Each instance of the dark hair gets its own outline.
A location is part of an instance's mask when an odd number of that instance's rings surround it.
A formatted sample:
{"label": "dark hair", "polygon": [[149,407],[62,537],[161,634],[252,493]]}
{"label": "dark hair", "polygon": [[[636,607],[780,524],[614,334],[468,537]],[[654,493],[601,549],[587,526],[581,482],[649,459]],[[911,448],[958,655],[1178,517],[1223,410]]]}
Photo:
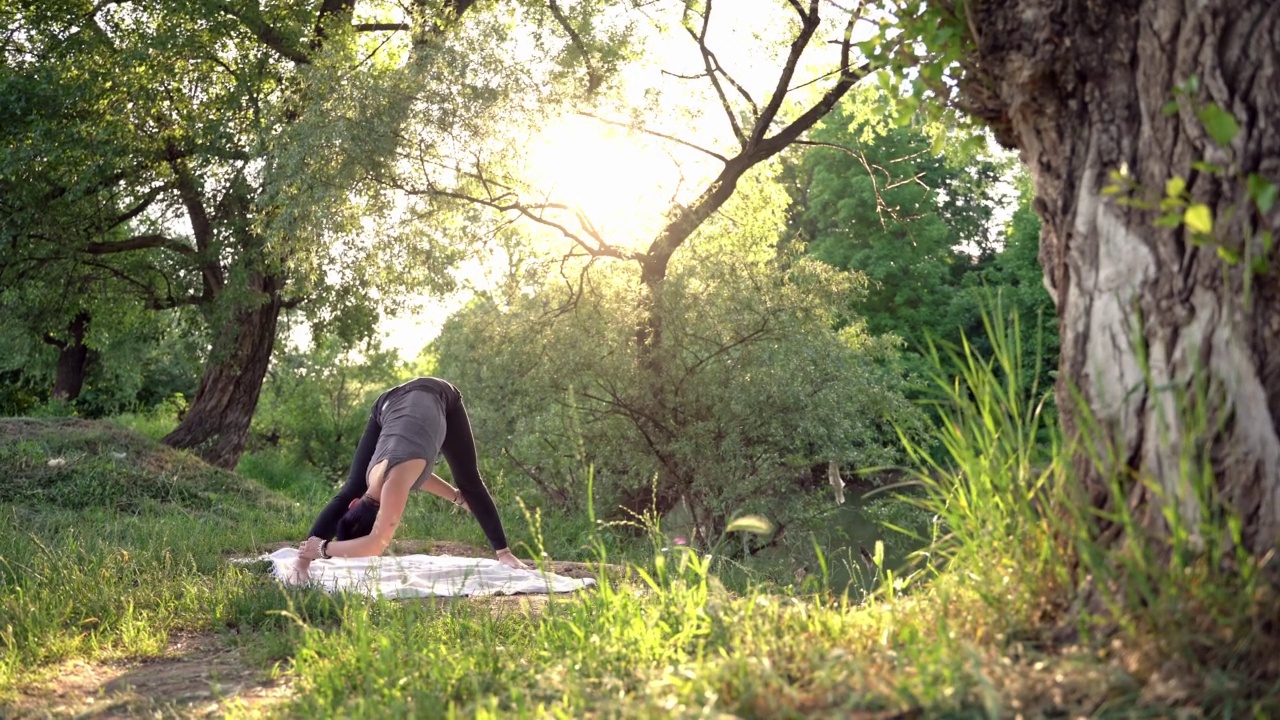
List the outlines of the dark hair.
{"label": "dark hair", "polygon": [[379,508],[378,503],[365,496],[347,511],[338,522],[337,528],[336,539],[340,541],[366,536],[371,533]]}

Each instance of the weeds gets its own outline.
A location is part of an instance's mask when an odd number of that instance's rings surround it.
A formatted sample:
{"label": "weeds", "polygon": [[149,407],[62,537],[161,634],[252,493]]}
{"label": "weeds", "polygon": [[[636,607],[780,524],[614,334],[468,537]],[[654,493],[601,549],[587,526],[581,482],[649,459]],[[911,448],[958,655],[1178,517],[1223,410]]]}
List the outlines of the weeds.
{"label": "weeds", "polygon": [[[32,670],[68,657],[153,656],[164,649],[169,632],[234,630],[248,658],[295,674],[294,696],[274,712],[285,717],[676,717],[727,714],[744,717],[848,716],[863,711],[963,717],[1046,716],[1135,717],[1183,713],[1263,717],[1280,711],[1273,643],[1279,604],[1261,561],[1239,551],[1240,522],[1215,495],[1198,457],[1188,451],[1189,490],[1198,500],[1198,513],[1168,515],[1165,539],[1130,532],[1104,543],[1097,531],[1103,521],[1131,531],[1141,523],[1123,501],[1095,513],[1071,483],[1074,454],[1057,438],[1040,378],[1027,376],[1021,327],[996,309],[986,320],[994,353],[982,359],[967,345],[935,353],[938,389],[943,419],[934,446],[907,445],[918,467],[913,495],[875,498],[865,515],[902,528],[925,546],[904,566],[890,557],[908,547],[873,535],[842,546],[807,538],[808,574],[783,584],[748,561],[668,543],[654,521],[638,544],[588,512],[585,518],[547,517],[536,506],[506,517],[513,538],[526,538],[529,553],[590,560],[599,575],[595,589],[502,613],[468,602],[390,601],[283,588],[256,566],[227,561],[300,536],[333,485],[269,456],[250,456],[242,467],[271,489],[194,465],[136,439],[81,424],[0,425],[0,458],[17,469],[0,506],[0,698],[13,694]],[[427,502],[406,515],[404,534],[480,542],[471,518]],[[145,479],[102,458],[125,447],[143,459],[136,470],[183,481]],[[1063,629],[1079,631],[1075,644],[1060,643]],[[53,455],[69,460],[59,469],[47,465]],[[1117,480],[1115,501],[1132,487]],[[858,592],[838,571],[865,584]]]}

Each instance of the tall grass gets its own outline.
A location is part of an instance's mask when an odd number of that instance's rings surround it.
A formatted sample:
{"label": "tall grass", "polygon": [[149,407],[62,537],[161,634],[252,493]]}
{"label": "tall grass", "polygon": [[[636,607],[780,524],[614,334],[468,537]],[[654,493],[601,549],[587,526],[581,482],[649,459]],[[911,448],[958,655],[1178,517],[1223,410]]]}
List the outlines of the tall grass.
{"label": "tall grass", "polygon": [[[8,490],[0,522],[0,702],[40,668],[67,657],[151,656],[163,649],[168,632],[241,628],[236,641],[264,668],[278,663],[295,677],[293,697],[273,712],[281,717],[848,717],[867,711],[953,717],[1162,717],[1175,712],[1256,718],[1280,714],[1272,636],[1280,621],[1261,563],[1239,550],[1239,521],[1215,497],[1210,476],[1200,473],[1189,485],[1204,501],[1195,517],[1170,516],[1164,538],[1138,533],[1139,518],[1121,501],[1099,511],[1084,501],[1071,478],[1081,456],[1059,440],[1034,357],[1019,323],[996,310],[984,318],[994,350],[982,358],[968,344],[935,354],[942,422],[934,445],[908,447],[917,465],[916,513],[888,516],[929,518],[915,568],[893,568],[876,547],[869,593],[851,593],[831,584],[832,547],[815,547],[808,579],[792,584],[757,581],[747,563],[668,544],[656,525],[639,545],[597,521],[592,508],[583,518],[544,517],[536,508],[504,513],[509,532],[534,557],[587,559],[595,563],[599,584],[589,592],[519,601],[391,601],[283,588],[256,566],[227,562],[271,542],[299,540],[331,486],[268,458],[250,469],[278,491],[231,491],[236,482],[223,476],[186,476],[198,489],[179,493],[152,482],[141,501],[88,507],[68,500],[90,477],[52,471],[42,464],[48,453],[84,452],[78,468],[102,478],[115,467],[95,461],[89,439],[0,435],[0,448],[48,488]],[[408,512],[402,533],[483,543],[471,518],[429,501]],[[1134,530],[1115,539],[1100,534],[1103,521]],[[1133,488],[1118,478],[1115,501]],[[1200,457],[1189,454],[1187,468],[1203,470]],[[1112,461],[1099,441],[1095,460]],[[741,583],[722,582],[741,568]]]}
{"label": "tall grass", "polygon": [[728,714],[749,717],[797,717],[876,710],[968,713],[999,708],[1006,700],[994,696],[983,700],[984,664],[999,664],[988,648],[973,646],[967,624],[978,617],[971,602],[947,602],[930,595],[862,606],[756,591],[735,595],[722,590],[708,572],[709,559],[682,548],[646,571],[647,580],[639,588],[604,573],[599,588],[575,598],[553,598],[538,614],[518,612],[495,615],[469,604],[349,605],[338,630],[307,626],[296,658],[300,693],[283,714],[298,717],[583,717],[677,717]]}
{"label": "tall grass", "polygon": [[933,382],[941,419],[930,447],[903,437],[907,452],[914,463],[913,478],[928,491],[915,502],[936,517],[936,535],[923,556],[931,573],[959,572],[973,581],[971,586],[994,612],[1011,613],[1029,619],[1052,616],[1070,583],[1071,549],[1053,509],[1066,501],[1063,455],[1057,428],[1050,422],[1051,388],[1043,380],[1038,341],[1027,343],[1017,314],[1005,316],[998,301],[981,316],[991,349],[990,357],[981,357],[965,337],[958,348],[932,347]]}
{"label": "tall grass", "polygon": [[[1148,379],[1148,393],[1157,398],[1171,396],[1175,422],[1158,429],[1162,442],[1180,447],[1182,484],[1175,498],[1150,477],[1130,473],[1109,435],[1091,421],[1088,407],[1077,399],[1074,414],[1084,429],[1068,446],[1049,417],[1050,396],[1025,354],[1030,351],[1017,316],[1005,316],[997,300],[982,317],[992,348],[991,357],[979,357],[967,342],[956,348],[934,351],[935,384],[943,411],[936,437],[941,453],[907,442],[918,469],[914,479],[929,491],[920,504],[939,519],[940,536],[923,556],[933,577],[958,579],[993,612],[1017,617],[1046,643],[1082,639],[1144,682],[1169,682],[1172,695],[1229,714],[1275,707],[1280,691],[1280,667],[1273,650],[1280,645],[1280,598],[1263,568],[1270,558],[1252,556],[1241,543],[1242,520],[1220,496],[1204,440],[1219,430],[1206,413],[1208,389],[1158,387]],[[1087,469],[1109,479],[1110,496],[1099,506],[1076,479]],[[1133,503],[1138,488],[1146,492],[1144,504]],[[1153,511],[1164,523],[1153,529]]]}

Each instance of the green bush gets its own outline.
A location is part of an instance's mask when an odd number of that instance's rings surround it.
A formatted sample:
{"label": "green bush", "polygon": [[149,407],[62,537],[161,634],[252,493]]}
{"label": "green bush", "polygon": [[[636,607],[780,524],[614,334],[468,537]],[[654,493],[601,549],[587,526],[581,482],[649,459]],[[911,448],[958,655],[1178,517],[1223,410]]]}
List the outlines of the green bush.
{"label": "green bush", "polygon": [[352,352],[339,338],[322,336],[306,351],[291,349],[281,353],[273,363],[265,381],[253,423],[252,449],[276,448],[324,474],[346,474],[355,448],[365,428],[373,402],[379,394],[400,381],[398,359],[393,351],[382,351],[375,340],[365,346],[360,353]]}
{"label": "green bush", "polygon": [[663,341],[647,355],[636,346],[637,304],[631,272],[618,267],[584,270],[588,279],[580,293],[550,282],[540,293],[508,300],[480,299],[450,319],[434,346],[442,374],[458,383],[467,399],[483,454],[504,459],[509,470],[524,477],[543,501],[580,512],[585,502],[585,468],[594,467],[603,506],[664,513],[680,503],[691,511],[697,533],[713,541],[733,513],[757,511],[785,524],[804,515],[801,499],[823,491],[809,469],[836,459],[847,471],[890,464],[900,458],[895,426],[913,438],[923,430],[922,413],[904,398],[894,339],[869,337],[858,324],[846,320],[860,289],[855,276],[797,258],[745,259],[732,253],[707,252],[672,270],[661,295]]}

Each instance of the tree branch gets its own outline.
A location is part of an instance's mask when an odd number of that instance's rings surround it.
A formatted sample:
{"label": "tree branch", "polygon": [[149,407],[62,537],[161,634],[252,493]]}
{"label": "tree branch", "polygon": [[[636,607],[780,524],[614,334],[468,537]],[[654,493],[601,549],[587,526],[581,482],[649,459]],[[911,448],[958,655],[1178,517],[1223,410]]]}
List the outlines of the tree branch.
{"label": "tree branch", "polygon": [[310,64],[310,58],[302,49],[291,45],[288,39],[278,30],[272,26],[261,16],[257,10],[248,10],[233,6],[230,2],[214,2],[214,7],[238,21],[265,46],[284,58],[298,64]]}
{"label": "tree branch", "polygon": [[581,55],[587,71],[588,81],[587,90],[588,94],[594,93],[603,81],[603,77],[593,63],[587,47],[579,34],[572,26],[556,0],[546,0],[551,14],[556,21],[567,34],[571,43]]}
{"label": "tree branch", "polygon": [[[119,280],[137,288],[144,301],[146,308],[154,310],[164,310],[182,306],[193,306],[205,304],[210,300],[206,295],[192,295],[180,297],[174,297],[171,290],[163,297],[159,296],[151,285],[130,275],[111,265],[90,260],[85,261],[85,265],[102,270]],[[165,278],[166,285],[169,279]]]}
{"label": "tree branch", "polygon": [[177,187],[180,199],[187,212],[189,221],[191,222],[197,250],[203,253],[207,250],[212,239],[213,229],[208,215],[194,178],[185,164],[174,154],[169,164],[177,179]]}
{"label": "tree branch", "polygon": [[146,210],[158,197],[165,188],[162,184],[152,189],[145,195],[132,207],[114,218],[106,225],[106,229],[112,229],[133,219]]}
{"label": "tree branch", "polygon": [[712,8],[712,0],[706,0],[706,6],[702,14],[702,23],[700,31],[696,32],[687,23],[687,15],[683,26],[698,46],[702,57],[706,74],[716,92],[722,107],[727,116],[734,134],[742,146],[747,146],[747,138],[740,125],[733,109],[716,75],[713,65],[713,56],[706,44],[706,40]]}
{"label": "tree branch", "polygon": [[555,487],[544,481],[535,468],[531,468],[523,463],[510,452],[509,448],[503,447],[500,451],[516,465],[518,469],[526,475],[546,496],[555,498],[562,507],[566,505],[568,498],[563,490]]}
{"label": "tree branch", "polygon": [[157,234],[145,234],[134,236],[121,241],[92,242],[85,246],[84,251],[91,255],[105,255],[144,249],[163,248],[186,255],[194,255],[193,249],[176,239]]}
{"label": "tree branch", "polygon": [[350,17],[354,11],[354,0],[322,0],[321,6],[317,14],[314,30],[314,37],[311,43],[312,50],[318,50],[327,36],[325,29],[326,25],[333,21],[333,18]]}
{"label": "tree branch", "polygon": [[[445,0],[440,11],[440,17],[434,22],[433,26],[425,35],[429,37],[438,37],[455,22],[474,4],[476,0]],[[426,4],[426,0],[412,0],[414,5],[422,6]]]}
{"label": "tree branch", "polygon": [[543,314],[540,319],[545,319],[559,317],[576,308],[580,300],[584,295],[586,281],[592,265],[598,258],[588,255],[588,262],[579,269],[576,286],[566,271],[566,266],[569,260],[575,257],[582,257],[571,250],[561,257],[559,264],[559,274],[569,293],[568,299],[553,310]]}
{"label": "tree branch", "polygon": [[356,32],[407,31],[412,29],[408,23],[357,23],[352,26]]}
{"label": "tree branch", "polygon": [[713,52],[708,47],[707,52],[715,72],[718,72],[746,101],[750,107],[753,115],[758,117],[759,113],[759,109],[753,98],[744,87],[733,78],[722,66]]}
{"label": "tree branch", "polygon": [[[842,72],[838,81],[812,106],[773,137],[762,139],[759,143],[760,150],[770,156],[792,143],[832,110],[839,101],[855,84],[871,71],[871,61],[866,62],[856,68],[850,68],[849,63],[853,27],[861,11],[850,14],[845,30],[841,48],[841,64]],[[763,137],[765,126],[761,124],[756,127],[758,132]]]}
{"label": "tree branch", "polygon": [[672,142],[705,154],[722,162],[727,162],[727,158],[719,153],[674,136],[647,129],[643,127],[624,122],[605,118],[586,111],[579,111],[575,114],[596,120],[606,124],[631,130]]}
{"label": "tree branch", "polygon": [[203,295],[213,296],[222,290],[224,283],[221,271],[216,264],[216,259],[209,259],[208,253],[213,241],[213,228],[209,216],[195,180],[186,165],[176,157],[176,148],[171,147],[170,165],[177,179],[177,187],[181,201],[185,208],[192,226],[197,252],[203,258],[199,264],[205,288]]}
{"label": "tree branch", "polygon": [[[512,190],[496,195],[490,193],[486,197],[430,186],[426,190],[402,187],[396,188],[408,194],[415,196],[440,196],[477,204],[505,213],[514,212],[534,222],[553,229],[582,248],[590,257],[609,257],[625,260],[635,260],[634,254],[617,249],[604,242],[584,220],[583,216],[568,205],[557,203],[526,204],[519,201]],[[556,210],[575,213],[585,232],[589,233],[596,242],[595,246],[567,227],[544,216],[545,210]],[[489,190],[487,183],[481,177],[480,182]]]}
{"label": "tree branch", "polygon": [[698,80],[708,76],[706,72],[695,75],[685,75],[666,70],[661,70],[660,74],[683,80]]}
{"label": "tree branch", "polygon": [[841,51],[840,79],[812,106],[773,137],[765,137],[765,133],[781,105],[796,64],[819,24],[817,0],[811,0],[811,15],[805,15],[806,25],[793,44],[773,97],[754,127],[752,141],[744,146],[741,152],[726,161],[725,168],[693,203],[678,208],[671,219],[651,244],[644,258],[645,283],[653,283],[665,276],[666,263],[678,247],[709,217],[731,197],[739,180],[748,170],[784,149],[831,111],[852,86],[870,71],[869,61],[855,69],[849,68],[849,57],[854,23],[860,15],[860,11],[852,13],[846,26]]}
{"label": "tree branch", "polygon": [[[756,145],[763,139],[781,106],[786,95],[799,60],[819,25],[818,0],[811,0],[809,12],[805,12],[797,0],[789,0],[801,18],[801,31],[792,42],[785,62],[774,91],[763,111],[758,117],[751,138],[751,145]],[[847,67],[846,58],[842,55],[841,68]]]}
{"label": "tree branch", "polygon": [[761,336],[770,329],[770,317],[763,317],[759,326],[742,336],[726,344],[721,344],[718,348],[687,367],[686,379],[691,378],[696,371],[707,363],[716,358],[748,343]]}

